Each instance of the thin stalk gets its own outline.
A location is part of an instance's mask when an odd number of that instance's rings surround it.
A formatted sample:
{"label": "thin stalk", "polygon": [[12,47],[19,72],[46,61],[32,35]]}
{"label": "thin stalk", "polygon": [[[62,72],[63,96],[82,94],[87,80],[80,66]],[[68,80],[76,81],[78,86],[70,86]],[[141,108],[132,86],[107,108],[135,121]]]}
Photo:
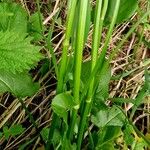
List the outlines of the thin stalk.
{"label": "thin stalk", "polygon": [[40,5],[39,0],[36,0],[38,12],[39,21],[40,23],[41,33],[44,34],[44,30],[43,27],[41,14],[40,9]]}
{"label": "thin stalk", "polygon": [[28,116],[30,121],[35,128],[37,132],[41,139],[41,140],[44,144],[45,146],[45,142],[44,142],[42,137],[40,133],[40,131],[33,117],[33,116],[28,109],[21,98],[18,98],[18,99],[22,106]]}
{"label": "thin stalk", "polygon": [[76,6],[78,0],[71,0],[70,3],[69,7],[67,20],[66,27],[66,31],[65,38],[63,43],[62,58],[60,66],[59,78],[58,79],[57,93],[61,93],[63,90],[64,79],[66,70],[67,62],[67,54],[69,46],[70,40],[73,24],[75,14]]}
{"label": "thin stalk", "polygon": [[[102,33],[103,21],[103,17],[102,17],[101,17],[102,1],[103,0],[97,0],[96,5],[96,11],[94,21],[94,31],[93,36],[92,53],[91,68],[91,72],[93,71],[93,67],[94,68],[97,61],[97,58],[99,46],[101,38]],[[83,116],[81,118],[79,125],[79,131],[77,143],[77,149],[80,149],[82,141],[83,134],[85,125],[86,125],[86,118],[88,114],[89,107],[91,102],[91,98],[93,90],[94,80],[96,78],[92,77],[94,78],[91,80],[90,86],[88,91],[88,95],[89,97],[87,102],[86,100],[86,105],[87,106],[83,107]],[[107,7],[107,5],[103,5],[106,7]],[[103,6],[103,11],[105,10]],[[102,16],[105,14],[103,12],[103,15]],[[104,4],[106,4],[105,2]],[[105,12],[106,14],[106,11]],[[84,105],[84,102],[83,103]]]}
{"label": "thin stalk", "polygon": [[71,120],[71,124],[67,134],[69,139],[72,139],[73,135],[73,130],[76,122],[77,114],[80,104],[79,96],[80,86],[81,67],[82,61],[82,54],[84,46],[85,34],[86,23],[86,19],[88,8],[88,4],[89,0],[80,0],[79,18],[77,28],[76,37],[75,50],[75,54],[74,71],[74,88],[73,90],[74,100],[76,104],[72,112]]}
{"label": "thin stalk", "polygon": [[45,39],[47,44],[47,47],[50,52],[52,58],[52,62],[53,62],[56,75],[57,79],[58,77],[58,72],[57,59],[56,59],[54,51],[51,44],[51,30],[49,30],[48,37]]}
{"label": "thin stalk", "polygon": [[133,117],[138,106],[142,103],[143,99],[147,94],[147,90],[145,86],[144,86],[139,93],[137,97],[134,101],[134,106],[133,104],[132,110],[130,115],[130,119],[132,122]]}
{"label": "thin stalk", "polygon": [[[60,66],[60,70],[58,80],[56,93],[58,94],[62,92],[63,92],[63,87],[65,74],[66,70],[67,62],[67,54],[69,46],[69,41],[71,36],[71,32],[72,30],[74,17],[76,8],[77,0],[76,0],[69,1],[70,5],[69,3],[69,8],[68,13],[66,25],[66,31],[65,38],[63,43],[62,58]],[[56,129],[56,125],[58,118],[58,117],[54,112],[53,114],[51,126],[49,133],[47,145],[46,150],[49,150],[51,146],[54,133],[55,127]]]}
{"label": "thin stalk", "polygon": [[[93,79],[91,81],[88,93],[86,102],[84,111],[83,112],[80,122],[79,127],[79,132],[78,136],[77,149],[79,150],[81,147],[82,140],[85,126],[87,117],[90,111],[91,106],[93,102],[92,98],[93,94],[94,78],[93,76]],[[109,30],[107,35],[106,40],[104,44],[104,46],[102,50],[102,52],[100,56],[101,60],[101,64],[99,61],[97,63],[101,65],[100,68],[102,68],[102,64],[104,61],[108,45],[109,41],[110,41],[113,30],[117,17],[119,9],[120,4],[120,0],[117,0],[116,3],[114,10],[115,10],[113,15],[112,22],[111,22]],[[95,43],[93,40],[93,46],[94,44],[93,48],[92,59],[96,59],[95,58],[94,56],[93,58],[93,53],[96,53],[98,49],[98,46],[95,47]],[[107,10],[108,2],[108,0],[107,1],[105,0],[104,6],[103,10]],[[92,65],[93,63],[92,70],[92,72],[95,66],[96,65],[95,60],[92,60]],[[97,40],[100,38],[96,39],[95,37],[92,39]],[[100,41],[96,41],[96,43],[98,42]],[[97,24],[94,25],[97,26]],[[95,29],[97,29],[96,26]],[[100,2],[99,0],[98,3]],[[96,36],[98,35],[93,35]],[[99,5],[101,5],[100,3]],[[100,7],[99,9],[101,9]],[[98,17],[100,16],[96,16]],[[99,18],[95,18],[97,19]],[[106,11],[105,12],[106,14]]]}

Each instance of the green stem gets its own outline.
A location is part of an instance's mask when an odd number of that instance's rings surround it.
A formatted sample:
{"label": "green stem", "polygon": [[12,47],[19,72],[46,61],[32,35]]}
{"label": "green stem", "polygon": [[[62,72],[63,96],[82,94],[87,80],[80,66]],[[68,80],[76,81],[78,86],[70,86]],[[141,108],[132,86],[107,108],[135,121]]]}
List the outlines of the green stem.
{"label": "green stem", "polygon": [[80,0],[79,18],[77,28],[76,37],[75,50],[75,54],[74,71],[74,88],[73,90],[74,100],[76,104],[76,105],[73,110],[72,113],[71,119],[71,123],[70,127],[68,131],[68,138],[71,139],[72,139],[73,135],[74,126],[76,122],[77,114],[80,104],[79,96],[80,86],[81,67],[82,61],[82,54],[84,46],[85,36],[86,20],[87,13],[88,9],[88,4],[89,0]]}
{"label": "green stem", "polygon": [[[77,0],[71,0],[73,1],[68,1],[70,2],[69,7],[68,13],[66,26],[66,30],[65,39],[63,43],[62,58],[60,66],[60,70],[59,72],[57,88],[56,93],[58,94],[63,92],[64,79],[66,70],[67,62],[67,54],[69,46],[69,42],[71,35],[72,28],[73,24],[74,17],[76,8]],[[51,146],[54,133],[54,131],[56,127],[56,123],[58,119],[58,117],[54,112],[53,114],[52,121],[50,130],[49,132],[48,141],[47,145],[46,150],[49,150]]]}
{"label": "green stem", "polygon": [[[97,61],[97,56],[100,42],[102,33],[103,21],[103,15],[104,15],[103,11],[105,11],[106,12],[103,6],[103,9],[102,14],[103,14],[101,18],[102,1],[103,0],[97,0],[96,5],[96,11],[94,21],[94,31],[93,36],[92,53],[91,68],[91,72],[93,71],[93,67],[94,68]],[[84,108],[83,106],[83,111],[81,119],[79,125],[79,131],[77,143],[77,149],[80,149],[82,141],[83,134],[86,123],[86,118],[88,114],[89,110],[90,102],[91,102],[91,98],[90,98],[92,94],[93,90],[94,80],[96,78],[92,77],[94,78],[91,81],[90,86],[88,92],[89,99],[88,97],[89,102],[86,102],[86,106]],[[106,5],[104,6],[107,7]],[[107,3],[103,3],[105,4]],[[84,105],[84,102],[83,103]]]}
{"label": "green stem", "polygon": [[65,39],[63,43],[62,58],[60,66],[59,78],[58,79],[57,93],[61,93],[63,90],[64,79],[66,70],[67,62],[67,55],[69,46],[72,29],[73,25],[74,17],[76,9],[77,0],[71,0],[70,3],[71,3],[69,7],[68,14],[66,29]]}
{"label": "green stem", "polygon": [[52,62],[53,62],[56,75],[57,79],[58,77],[58,71],[57,60],[53,49],[51,43],[51,30],[49,30],[49,33],[47,38],[45,39],[47,44],[47,47],[50,52],[52,58]]}
{"label": "green stem", "polygon": [[134,114],[137,108],[142,102],[144,98],[147,94],[147,91],[145,90],[147,90],[145,86],[144,86],[139,93],[137,97],[134,101],[134,105],[133,105],[130,117],[131,122],[132,121]]}
{"label": "green stem", "polygon": [[44,36],[44,31],[43,27],[41,14],[40,9],[40,5],[39,0],[36,0],[38,12],[39,21],[40,23],[41,32]]}
{"label": "green stem", "polygon": [[[93,76],[93,80],[92,78],[88,92],[86,103],[85,102],[85,107],[83,111],[83,115],[82,113],[81,116],[82,114],[79,126],[79,132],[78,136],[77,149],[79,150],[81,147],[82,140],[85,126],[88,115],[90,112],[91,107],[93,102],[92,98],[93,94],[94,78]],[[113,30],[113,28],[115,24],[119,9],[120,4],[120,0],[117,0],[116,3],[112,20],[106,39],[105,43],[104,44],[104,48],[103,46],[102,52],[100,56],[100,59],[101,63],[98,60],[97,63],[100,64],[101,64],[100,66],[100,70],[102,67],[102,63],[103,64],[105,57],[109,41],[110,41]],[[95,55],[97,59],[96,53],[97,55],[98,45],[95,46],[95,43],[97,43],[100,41],[93,41],[95,40],[99,40],[99,38],[94,37],[93,39],[92,62],[92,69],[91,73],[92,72],[96,64],[95,59],[94,61],[95,57],[94,57]],[[105,4],[103,10],[105,10],[105,14],[107,9],[108,4],[108,0],[103,4]],[[98,28],[99,29],[97,26],[97,24],[95,24],[96,28],[95,26],[95,31],[96,33]],[[102,2],[98,1],[99,2],[99,6],[98,7],[101,7],[101,3]],[[98,16],[95,18],[98,19],[99,15],[97,14]],[[99,36],[95,34],[94,36]],[[100,9],[102,8],[98,8]]]}
{"label": "green stem", "polygon": [[33,117],[33,116],[28,109],[21,98],[18,98],[18,99],[22,106],[28,116],[30,121],[35,128],[37,132],[41,139],[41,140],[44,144],[45,146],[45,142],[44,142],[42,137],[40,133],[40,131]]}
{"label": "green stem", "polygon": [[[149,15],[150,13],[150,11],[149,11],[145,13],[138,22],[133,25],[133,26],[126,35],[121,41],[115,49],[112,50],[114,51],[110,54],[109,59],[108,61],[111,62],[111,61],[116,55],[120,50],[120,49],[122,46],[126,41],[129,37],[134,31],[143,20],[143,19]],[[101,65],[102,64],[99,64],[97,63],[93,70],[93,71],[90,76],[89,79],[86,84],[81,96],[81,101],[85,96],[86,94],[91,81],[96,74]],[[99,59],[100,61],[100,56]]]}

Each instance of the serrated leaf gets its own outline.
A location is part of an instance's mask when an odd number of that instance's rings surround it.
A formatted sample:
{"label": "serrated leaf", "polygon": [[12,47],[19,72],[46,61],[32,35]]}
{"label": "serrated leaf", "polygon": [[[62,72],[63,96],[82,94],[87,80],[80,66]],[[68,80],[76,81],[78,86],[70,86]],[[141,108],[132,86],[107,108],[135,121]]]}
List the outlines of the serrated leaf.
{"label": "serrated leaf", "polygon": [[[120,0],[120,6],[117,18],[116,23],[120,23],[130,18],[134,13],[137,9],[138,7],[138,1],[136,0]],[[109,0],[109,3],[105,19],[105,22],[109,23],[111,22],[114,11],[114,7],[115,7],[116,0]]]}
{"label": "serrated leaf", "polygon": [[13,73],[19,72],[23,72],[26,70],[30,70],[31,68],[31,67],[35,66],[38,61],[42,58],[41,54],[39,52],[40,48],[31,44],[31,38],[26,36],[25,34],[19,34],[15,32],[11,32],[8,31],[4,32],[0,32],[0,70],[2,69]]}
{"label": "serrated leaf", "polygon": [[23,131],[26,129],[21,126],[23,125],[17,124],[19,125],[14,125],[11,127],[9,128],[11,129],[9,129],[12,136],[15,136],[20,134],[24,132]]}
{"label": "serrated leaf", "polygon": [[39,88],[39,84],[38,83],[34,83],[32,82],[32,78],[27,74],[23,73],[17,74],[13,74],[9,72],[3,71],[5,70],[0,70],[0,93],[9,92],[13,93],[15,96],[20,97],[32,96],[32,95],[36,93]]}
{"label": "serrated leaf", "polygon": [[27,14],[25,10],[21,7],[21,5],[14,3],[0,3],[0,30],[5,31],[9,31],[7,30],[15,32],[26,33],[27,31]]}
{"label": "serrated leaf", "polygon": [[124,123],[124,115],[123,115],[121,110],[115,106],[113,106],[113,107],[106,110],[100,110],[95,116],[93,115],[91,119],[91,120],[95,125],[99,127],[112,126],[122,126]]}
{"label": "serrated leaf", "polygon": [[73,98],[70,93],[63,93],[56,95],[53,100],[52,103],[52,108],[55,113],[59,116],[64,119],[65,123],[67,123],[67,111],[71,110],[75,104],[73,100]]}

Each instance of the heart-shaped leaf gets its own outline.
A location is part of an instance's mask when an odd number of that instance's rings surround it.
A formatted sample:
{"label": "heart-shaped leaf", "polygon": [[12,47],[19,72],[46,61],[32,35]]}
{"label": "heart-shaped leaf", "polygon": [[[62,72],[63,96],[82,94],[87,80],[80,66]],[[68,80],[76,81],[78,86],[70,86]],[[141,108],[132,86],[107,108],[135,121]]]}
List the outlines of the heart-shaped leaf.
{"label": "heart-shaped leaf", "polygon": [[74,106],[75,104],[73,100],[73,98],[70,93],[62,93],[57,95],[56,95],[53,100],[52,103],[52,108],[55,113],[62,118],[63,118],[66,123],[67,123],[67,111],[71,110]]}

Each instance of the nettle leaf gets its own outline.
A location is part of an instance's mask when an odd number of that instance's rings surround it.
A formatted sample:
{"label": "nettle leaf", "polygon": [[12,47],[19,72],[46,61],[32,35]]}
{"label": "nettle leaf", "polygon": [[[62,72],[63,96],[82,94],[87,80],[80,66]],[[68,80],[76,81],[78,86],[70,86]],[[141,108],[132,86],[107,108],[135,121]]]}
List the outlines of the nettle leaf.
{"label": "nettle leaf", "polygon": [[[128,19],[134,14],[138,7],[138,1],[136,0],[121,0],[120,2],[120,6],[117,19],[116,22],[116,23],[120,23]],[[105,22],[109,23],[111,22],[114,11],[114,7],[115,7],[116,0],[109,0],[109,3],[106,15]]]}
{"label": "nettle leaf", "polygon": [[11,32],[8,31],[4,32],[0,32],[0,70],[2,69],[13,73],[20,72],[22,72],[26,70],[29,70],[36,65],[36,64],[42,57],[42,56],[39,52],[40,48],[37,46],[32,45],[31,42],[32,39],[30,37],[26,37],[26,35],[24,34],[19,34],[15,32]]}
{"label": "nettle leaf", "polygon": [[121,110],[115,106],[112,106],[114,107],[104,110],[100,110],[97,114],[92,116],[91,119],[91,120],[95,125],[99,127],[112,126],[123,126],[125,118]]}
{"label": "nettle leaf", "polygon": [[59,116],[64,119],[65,123],[67,123],[67,111],[72,110],[72,109],[75,105],[74,100],[73,102],[73,98],[70,93],[63,93],[56,95],[53,100],[52,103],[52,108],[55,113]]}
{"label": "nettle leaf", "polygon": [[10,92],[16,96],[18,97],[22,97],[31,96],[37,92],[39,88],[39,84],[38,83],[34,83],[32,82],[32,78],[26,73],[13,74],[9,72],[5,71],[1,69],[0,72],[0,93],[9,92]]}
{"label": "nettle leaf", "polygon": [[26,33],[27,31],[27,14],[25,10],[19,5],[15,3],[0,3],[0,30],[5,31],[9,30],[10,31],[16,31],[22,33]]}

